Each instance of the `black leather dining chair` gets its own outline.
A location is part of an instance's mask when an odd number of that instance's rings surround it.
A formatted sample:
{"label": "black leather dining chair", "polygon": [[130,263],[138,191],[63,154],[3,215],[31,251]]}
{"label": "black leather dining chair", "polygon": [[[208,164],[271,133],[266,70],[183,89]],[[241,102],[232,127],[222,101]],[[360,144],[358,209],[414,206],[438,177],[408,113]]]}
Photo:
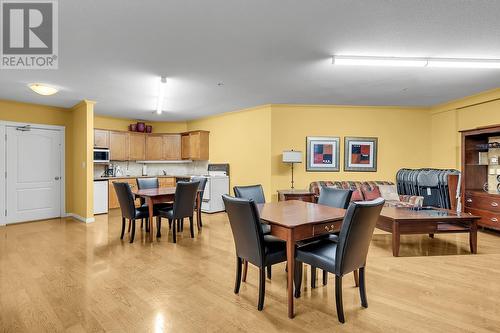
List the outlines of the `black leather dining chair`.
{"label": "black leather dining chair", "polygon": [[[352,190],[348,189],[340,189],[323,186],[320,190],[320,193],[317,204],[325,205],[330,207],[346,209],[349,205],[352,195]],[[311,267],[311,288],[316,288],[316,267]],[[323,285],[327,285],[328,279],[328,272],[323,270]],[[354,271],[354,278],[356,286],[358,286],[358,278],[357,271]],[[330,240],[337,241],[338,238],[336,234],[331,234],[333,235],[329,235]]]}
{"label": "black leather dining chair", "polygon": [[286,242],[270,235],[264,235],[261,228],[259,214],[256,206],[253,200],[231,197],[227,195],[222,195],[223,199],[230,224],[236,248],[236,275],[234,293],[238,294],[240,289],[243,259],[259,268],[259,290],[258,311],[263,309],[265,294],[265,267],[282,262],[286,261]]}
{"label": "black leather dining chair", "polygon": [[122,214],[122,227],[120,239],[123,239],[125,230],[126,219],[130,220],[129,221],[129,231],[130,229],[130,225],[132,226],[130,238],[130,243],[134,242],[135,232],[135,221],[138,219],[146,219],[146,223],[150,222],[149,221],[149,211],[147,207],[143,207],[135,208],[135,199],[129,184],[125,182],[113,182],[113,185],[118,198],[119,203]]}
{"label": "black leather dining chair", "polygon": [[[139,190],[146,189],[150,189],[159,188],[159,181],[157,177],[148,177],[146,178],[136,178],[137,187]],[[157,210],[161,208],[165,209],[166,208],[170,208],[172,207],[172,203],[156,203],[158,204],[154,204],[154,209]],[[147,207],[147,204],[145,203],[145,199],[141,197],[140,202],[142,207]],[[143,225],[141,220],[141,222],[141,229]]]}
{"label": "black leather dining chair", "polygon": [[[259,185],[239,186],[234,186],[233,190],[237,198],[242,198],[252,200],[257,204],[262,204],[266,202],[264,193],[262,185],[258,184]],[[270,234],[271,230],[270,225],[261,222],[261,227],[264,235]],[[248,264],[245,260],[243,263],[243,274],[242,279],[244,283],[246,280]],[[271,267],[267,267],[267,275],[270,280],[272,276],[272,271]]]}
{"label": "black leather dining chair", "polygon": [[306,263],[335,274],[335,291],[338,320],[343,323],[345,322],[342,299],[342,278],[344,275],[359,269],[359,288],[362,307],[368,307],[366,292],[365,273],[366,259],[375,226],[385,201],[381,197],[372,201],[359,202],[351,203],[348,208],[342,224],[341,230],[337,242],[333,242],[327,239],[320,240],[298,248],[296,251],[296,262],[294,275],[295,279],[295,297],[300,297],[300,287],[302,279],[302,263]]}
{"label": "black leather dining chair", "polygon": [[168,219],[170,227],[172,226],[173,243],[176,243],[176,224],[181,225],[184,219],[185,218],[189,218],[190,224],[190,232],[191,238],[194,238],[194,233],[193,216],[194,212],[193,208],[199,186],[199,182],[178,182],[176,186],[174,206],[170,209],[158,209],[157,228],[157,237],[161,237],[161,218],[164,217]]}
{"label": "black leather dining chair", "polygon": [[[199,186],[198,190],[200,191],[200,206],[202,203],[202,201],[205,189],[207,183],[207,179],[206,177],[202,177],[194,176],[192,177],[191,178],[191,182],[199,182]],[[197,202],[195,199],[195,204],[194,209],[197,210],[202,208],[197,206]],[[198,223],[201,227],[202,226],[202,222],[201,215],[200,213],[200,221],[198,221]]]}

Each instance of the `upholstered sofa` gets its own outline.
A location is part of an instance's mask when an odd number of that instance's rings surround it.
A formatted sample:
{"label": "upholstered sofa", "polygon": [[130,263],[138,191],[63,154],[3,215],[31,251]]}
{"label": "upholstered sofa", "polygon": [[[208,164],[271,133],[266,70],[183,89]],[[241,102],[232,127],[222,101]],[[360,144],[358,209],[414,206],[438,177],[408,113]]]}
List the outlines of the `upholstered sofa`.
{"label": "upholstered sofa", "polygon": [[309,191],[315,194],[315,198],[319,197],[320,190],[322,186],[344,189],[349,189],[354,190],[350,201],[356,201],[371,200],[383,196],[386,200],[385,206],[396,207],[421,207],[423,203],[423,196],[398,195],[393,182],[387,181],[316,181],[311,183],[310,182]]}

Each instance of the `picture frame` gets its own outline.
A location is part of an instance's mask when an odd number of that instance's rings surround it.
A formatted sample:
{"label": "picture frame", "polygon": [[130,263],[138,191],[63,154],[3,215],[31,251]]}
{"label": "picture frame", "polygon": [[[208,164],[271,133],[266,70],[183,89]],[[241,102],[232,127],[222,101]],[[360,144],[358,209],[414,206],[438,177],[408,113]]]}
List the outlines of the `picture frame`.
{"label": "picture frame", "polygon": [[336,172],[340,171],[340,137],[320,136],[308,137],[306,139],[306,171],[313,172]]}
{"label": "picture frame", "polygon": [[344,137],[344,171],[365,172],[377,172],[378,138],[374,137]]}

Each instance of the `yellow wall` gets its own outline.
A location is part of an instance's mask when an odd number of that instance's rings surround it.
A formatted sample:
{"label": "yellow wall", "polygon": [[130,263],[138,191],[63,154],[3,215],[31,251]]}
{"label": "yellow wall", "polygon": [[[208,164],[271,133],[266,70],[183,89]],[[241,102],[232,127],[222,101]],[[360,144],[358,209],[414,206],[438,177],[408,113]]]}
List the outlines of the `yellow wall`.
{"label": "yellow wall", "polygon": [[[112,117],[102,116],[95,115],[94,120],[94,124],[95,128],[114,130],[127,131],[129,124],[136,123],[139,121],[135,120],[123,118],[116,118]],[[187,131],[187,122],[146,122],[147,125],[151,125],[153,128],[153,133],[178,133]]]}
{"label": "yellow wall", "polygon": [[434,107],[431,111],[432,147],[431,162],[432,166],[446,168],[460,168],[460,130],[470,129],[481,126],[500,124],[500,89],[495,89],[486,92]]}
{"label": "yellow wall", "polygon": [[[282,151],[291,149],[303,151],[303,163],[295,165],[294,171],[295,187],[307,189],[311,181],[322,180],[387,180],[394,181],[397,170],[403,167],[417,168],[429,166],[430,158],[428,152],[430,141],[430,131],[429,127],[430,117],[426,109],[382,107],[319,106],[295,105],[272,105],[272,143],[271,147],[272,175],[272,191],[274,195],[278,189],[290,188],[291,173],[289,164],[282,163]],[[341,138],[340,161],[340,172],[306,172],[306,136],[336,136]],[[360,137],[378,137],[378,147],[377,172],[343,172],[344,150],[344,140],[345,136]]]}
{"label": "yellow wall", "polygon": [[[93,156],[92,149],[93,144],[91,141],[89,147],[88,128],[92,129],[93,115],[92,107],[85,107],[86,112],[75,112],[81,108],[69,109],[11,101],[0,100],[0,120],[16,122],[63,126],[65,127],[65,172],[66,176],[65,185],[65,190],[66,212],[70,213],[74,213],[87,218],[92,217],[93,203],[92,195],[93,187],[92,179],[87,176],[94,174],[92,170],[93,166],[92,160]],[[84,173],[75,173],[76,168],[73,167],[76,162],[86,161],[86,167]],[[75,188],[82,189],[76,192]],[[93,141],[93,135],[89,138]]]}
{"label": "yellow wall", "polygon": [[188,130],[210,130],[210,163],[230,163],[231,188],[235,185],[241,185],[262,184],[265,190],[265,194],[268,199],[271,195],[271,111],[269,106],[264,106],[237,112],[229,113],[188,122]]}

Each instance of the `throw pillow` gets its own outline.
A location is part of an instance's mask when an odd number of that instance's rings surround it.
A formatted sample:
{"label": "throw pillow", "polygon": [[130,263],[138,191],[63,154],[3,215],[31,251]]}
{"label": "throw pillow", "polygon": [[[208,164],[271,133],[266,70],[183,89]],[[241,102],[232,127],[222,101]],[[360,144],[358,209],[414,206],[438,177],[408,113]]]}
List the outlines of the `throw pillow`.
{"label": "throw pillow", "polygon": [[371,188],[368,186],[363,186],[361,189],[363,195],[365,200],[370,201],[378,198],[381,197],[381,194],[379,190],[378,186],[373,186],[375,187]]}
{"label": "throw pillow", "polygon": [[400,201],[399,195],[398,194],[396,185],[378,185],[379,190],[381,194],[381,197],[387,201]]}

